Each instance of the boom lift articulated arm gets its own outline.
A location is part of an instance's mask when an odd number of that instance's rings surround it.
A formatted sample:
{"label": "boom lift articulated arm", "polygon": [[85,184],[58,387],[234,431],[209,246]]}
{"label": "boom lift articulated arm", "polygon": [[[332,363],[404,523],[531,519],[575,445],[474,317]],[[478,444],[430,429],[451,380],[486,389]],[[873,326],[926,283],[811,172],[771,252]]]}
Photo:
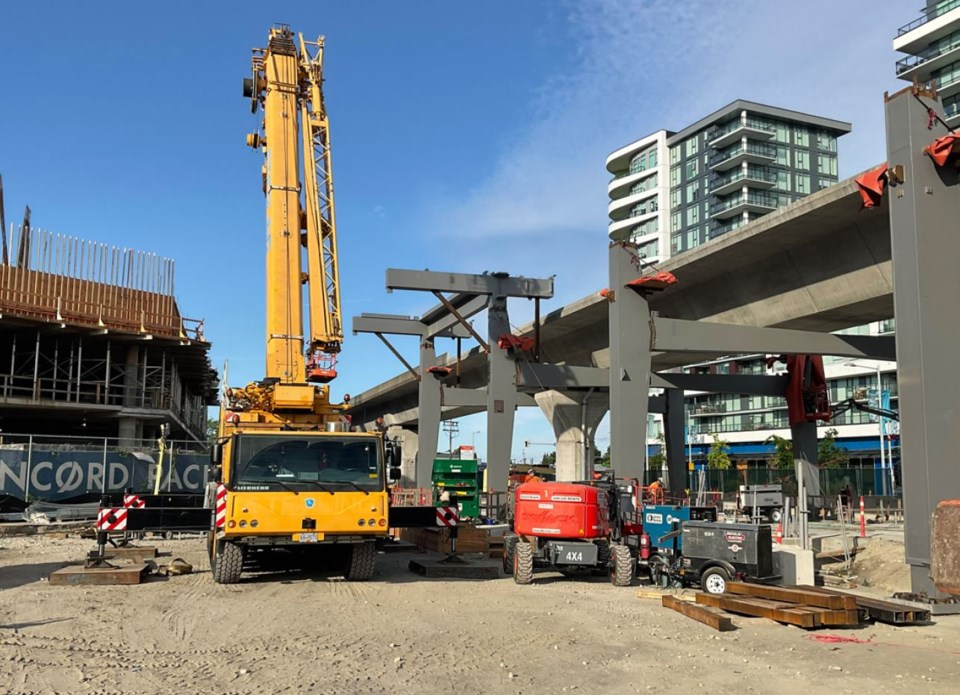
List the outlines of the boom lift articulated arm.
{"label": "boom lift articulated arm", "polygon": [[831,406],[831,418],[835,417],[852,409],[861,411],[884,418],[899,421],[899,413],[896,411],[884,409],[861,403],[852,397]]}

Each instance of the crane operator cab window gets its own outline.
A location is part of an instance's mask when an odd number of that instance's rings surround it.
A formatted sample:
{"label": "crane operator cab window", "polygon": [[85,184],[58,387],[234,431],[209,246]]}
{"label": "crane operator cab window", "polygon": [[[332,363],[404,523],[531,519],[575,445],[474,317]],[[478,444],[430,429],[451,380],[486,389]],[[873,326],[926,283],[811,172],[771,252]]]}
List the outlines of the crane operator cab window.
{"label": "crane operator cab window", "polygon": [[383,490],[383,475],[381,443],[378,439],[365,438],[361,439],[328,436],[303,438],[287,436],[240,435],[234,449],[236,453],[233,463],[231,481],[236,490],[321,490],[332,492],[364,490],[363,491]]}

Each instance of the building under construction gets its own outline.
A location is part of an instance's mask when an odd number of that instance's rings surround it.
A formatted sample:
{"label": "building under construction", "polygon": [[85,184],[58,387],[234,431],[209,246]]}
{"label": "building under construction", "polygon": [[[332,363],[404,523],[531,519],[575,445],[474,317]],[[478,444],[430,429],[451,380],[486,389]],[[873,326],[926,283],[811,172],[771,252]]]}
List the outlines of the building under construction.
{"label": "building under construction", "polygon": [[174,298],[174,261],[150,253],[114,247],[30,228],[29,217],[4,240],[0,277],[0,430],[5,433],[77,435],[117,438],[122,447],[158,437],[162,424],[169,424],[171,439],[200,440],[205,438],[207,405],[215,404],[218,379],[207,355],[210,347],[203,334],[203,322],[184,318]]}

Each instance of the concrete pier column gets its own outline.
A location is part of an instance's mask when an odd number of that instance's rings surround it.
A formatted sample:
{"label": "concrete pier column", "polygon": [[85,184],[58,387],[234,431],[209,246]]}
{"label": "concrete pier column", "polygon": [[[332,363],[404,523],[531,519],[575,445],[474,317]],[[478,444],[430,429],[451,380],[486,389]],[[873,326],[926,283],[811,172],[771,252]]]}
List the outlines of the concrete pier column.
{"label": "concrete pier column", "polygon": [[125,359],[123,383],[124,389],[124,396],[123,405],[129,407],[141,407],[139,382],[140,362],[140,347],[137,345],[132,345],[128,347]]}
{"label": "concrete pier column", "polygon": [[119,446],[122,448],[131,448],[140,445],[143,435],[143,422],[136,417],[120,417],[118,424],[118,432]]}
{"label": "concrete pier column", "polygon": [[597,427],[608,410],[608,399],[605,393],[581,391],[563,391],[551,390],[534,394],[534,398],[552,425],[557,439],[556,475],[557,481],[569,481],[589,479],[594,458],[594,438]]}

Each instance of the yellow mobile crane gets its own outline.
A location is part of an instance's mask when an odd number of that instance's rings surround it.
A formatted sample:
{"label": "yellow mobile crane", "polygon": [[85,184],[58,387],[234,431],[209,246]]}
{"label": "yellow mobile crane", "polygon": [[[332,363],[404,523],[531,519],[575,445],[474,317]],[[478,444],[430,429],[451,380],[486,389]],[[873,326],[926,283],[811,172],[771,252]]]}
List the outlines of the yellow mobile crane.
{"label": "yellow mobile crane", "polygon": [[[251,552],[281,547],[300,551],[335,546],[347,549],[346,578],[356,581],[372,576],[376,554],[375,541],[388,535],[387,465],[395,454],[381,434],[351,432],[343,412],[347,405],[331,403],[328,383],[336,376],[335,366],[343,336],[342,330],[328,121],[322,93],[324,38],[311,42],[295,36],[286,25],[271,29],[266,49],[253,49],[252,76],[244,80],[244,96],[251,98],[252,111],[263,110],[262,130],[247,136],[247,145],[264,151],[263,188],[267,203],[266,326],[266,378],[243,388],[225,388],[217,444],[211,453],[217,480],[216,522],[208,540],[214,579],[219,583],[236,583]],[[304,294],[309,308],[309,336],[303,334]],[[390,467],[390,478],[400,475],[398,469]]]}

